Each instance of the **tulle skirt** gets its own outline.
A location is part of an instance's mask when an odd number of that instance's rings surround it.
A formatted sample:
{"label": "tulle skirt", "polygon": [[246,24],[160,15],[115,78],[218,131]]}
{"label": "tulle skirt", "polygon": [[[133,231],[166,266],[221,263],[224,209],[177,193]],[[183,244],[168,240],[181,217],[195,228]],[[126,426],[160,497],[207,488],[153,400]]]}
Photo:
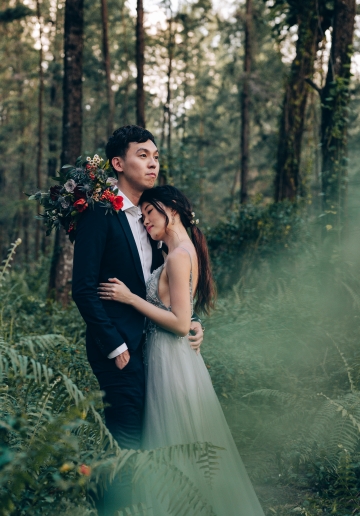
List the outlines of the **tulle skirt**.
{"label": "tulle skirt", "polygon": [[[217,460],[206,458],[200,463],[186,454],[183,458],[177,460],[175,469],[187,479],[188,487],[193,485],[193,500],[200,496],[204,502],[202,511],[201,505],[192,504],[191,499],[182,501],[188,504],[185,514],[190,515],[209,513],[218,516],[264,516],[263,512],[241,459],[212,384],[211,379],[201,354],[197,355],[191,348],[187,337],[181,338],[160,329],[147,334],[146,352],[147,372],[146,395],[143,440],[143,448],[147,450],[181,444],[209,442],[222,449],[216,450]],[[164,488],[162,493],[163,503],[159,501],[152,486],[147,494],[147,501],[150,501],[154,516],[165,516],[169,515],[168,506],[171,501],[171,486],[168,491]]]}

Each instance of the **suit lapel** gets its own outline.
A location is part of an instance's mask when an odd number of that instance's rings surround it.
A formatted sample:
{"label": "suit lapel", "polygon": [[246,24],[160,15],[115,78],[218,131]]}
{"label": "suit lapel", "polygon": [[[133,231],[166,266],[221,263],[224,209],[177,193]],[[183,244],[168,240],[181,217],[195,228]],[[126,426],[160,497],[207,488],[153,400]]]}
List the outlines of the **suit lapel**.
{"label": "suit lapel", "polygon": [[130,247],[134,262],[136,270],[142,282],[145,283],[142,267],[139,255],[135,241],[128,221],[125,212],[120,209],[117,215],[120,224],[121,224],[127,238]]}

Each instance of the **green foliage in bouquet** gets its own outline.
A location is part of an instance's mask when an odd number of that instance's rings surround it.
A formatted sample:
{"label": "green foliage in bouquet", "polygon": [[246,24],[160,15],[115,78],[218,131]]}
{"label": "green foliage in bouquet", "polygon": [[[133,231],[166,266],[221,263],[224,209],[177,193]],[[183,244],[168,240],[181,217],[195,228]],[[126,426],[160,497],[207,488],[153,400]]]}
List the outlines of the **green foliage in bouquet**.
{"label": "green foliage in bouquet", "polygon": [[123,198],[117,195],[117,179],[109,175],[111,168],[108,161],[102,164],[104,160],[95,154],[93,158],[89,157],[84,161],[80,155],[74,166],[70,165],[64,165],[61,170],[59,176],[54,178],[60,184],[50,187],[47,192],[38,192],[28,198],[37,201],[44,207],[44,213],[39,215],[47,227],[46,235],[50,234],[53,228],[58,229],[62,226],[67,232],[71,241],[74,242],[76,226],[78,219],[85,210],[93,208],[95,201],[108,211],[119,211],[123,204]]}

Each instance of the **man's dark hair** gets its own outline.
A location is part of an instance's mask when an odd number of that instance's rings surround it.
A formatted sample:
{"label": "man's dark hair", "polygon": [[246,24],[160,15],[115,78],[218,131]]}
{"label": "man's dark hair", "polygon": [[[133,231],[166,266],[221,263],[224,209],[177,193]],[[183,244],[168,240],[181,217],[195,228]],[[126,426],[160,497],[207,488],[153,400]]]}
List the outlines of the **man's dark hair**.
{"label": "man's dark hair", "polygon": [[130,143],[134,142],[138,143],[142,143],[150,140],[156,145],[154,137],[149,131],[139,126],[133,125],[127,125],[120,128],[114,131],[113,135],[110,137],[106,146],[106,155],[109,160],[111,165],[112,158],[116,157],[120,157],[124,159]]}

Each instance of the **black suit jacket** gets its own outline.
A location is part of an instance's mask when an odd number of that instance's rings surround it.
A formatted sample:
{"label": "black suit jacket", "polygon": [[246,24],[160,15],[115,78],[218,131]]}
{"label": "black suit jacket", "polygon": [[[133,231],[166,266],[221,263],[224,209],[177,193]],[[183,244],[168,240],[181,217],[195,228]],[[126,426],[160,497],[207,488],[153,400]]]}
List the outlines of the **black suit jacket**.
{"label": "black suit jacket", "polygon": [[[144,316],[130,306],[113,301],[103,301],[99,298],[97,289],[100,282],[107,282],[109,278],[115,277],[124,282],[132,292],[145,299],[146,289],[140,259],[134,238],[125,213],[121,209],[118,213],[110,212],[95,203],[94,209],[88,208],[82,215],[77,225],[74,252],[73,281],[72,292],[73,298],[81,314],[87,325],[87,351],[90,364],[97,362],[102,358],[108,360],[107,356],[119,346],[125,342],[129,349],[130,353],[136,351],[142,337],[144,325]],[[150,239],[153,251],[152,270],[160,266],[163,262],[161,250],[157,248],[157,243]]]}

